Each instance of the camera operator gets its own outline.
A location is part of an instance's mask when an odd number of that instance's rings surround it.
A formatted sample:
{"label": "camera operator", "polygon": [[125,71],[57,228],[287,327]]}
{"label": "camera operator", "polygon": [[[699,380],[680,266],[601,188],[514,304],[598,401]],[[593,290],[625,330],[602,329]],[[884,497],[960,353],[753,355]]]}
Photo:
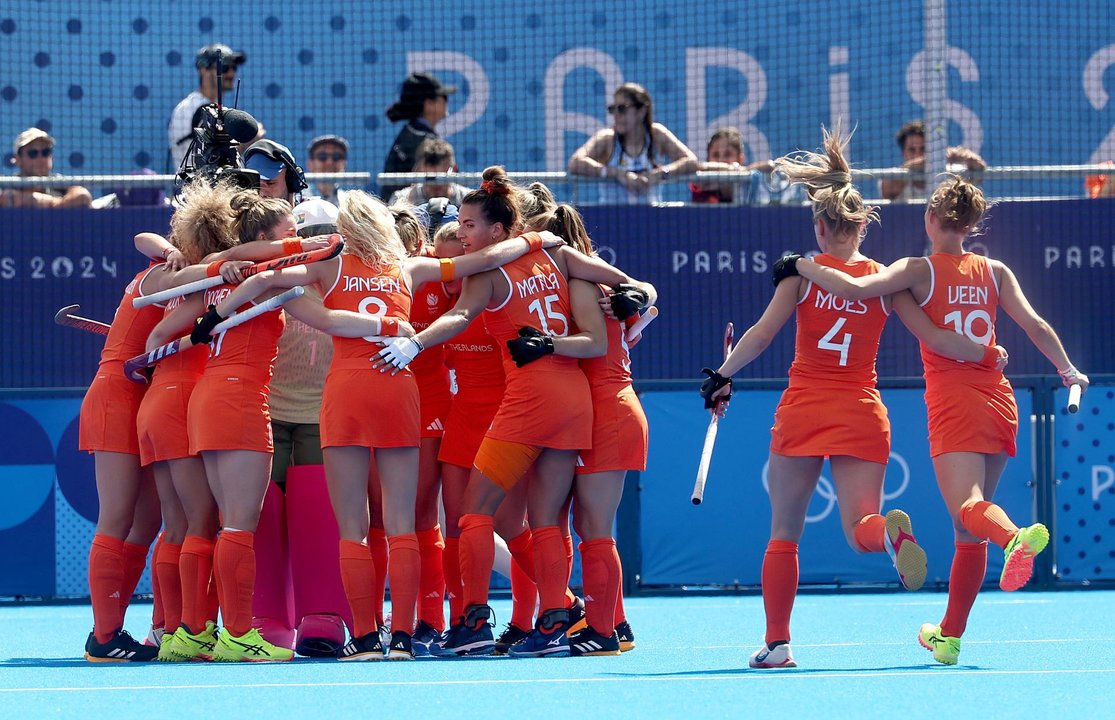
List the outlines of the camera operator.
{"label": "camera operator", "polygon": [[198,126],[200,108],[218,101],[218,68],[221,74],[220,90],[227,91],[235,87],[237,69],[247,60],[244,52],[235,52],[228,46],[221,43],[215,43],[198,49],[195,61],[199,80],[198,88],[185,97],[173,110],[168,127],[168,136],[170,163],[170,171],[175,173],[181,165],[193,138],[193,128]]}
{"label": "camera operator", "polygon": [[258,172],[260,180],[259,185],[260,194],[265,197],[285,198],[293,207],[295,195],[308,187],[303,170],[296,162],[291,152],[286,146],[269,139],[263,139],[252,144],[243,154],[245,168]]}

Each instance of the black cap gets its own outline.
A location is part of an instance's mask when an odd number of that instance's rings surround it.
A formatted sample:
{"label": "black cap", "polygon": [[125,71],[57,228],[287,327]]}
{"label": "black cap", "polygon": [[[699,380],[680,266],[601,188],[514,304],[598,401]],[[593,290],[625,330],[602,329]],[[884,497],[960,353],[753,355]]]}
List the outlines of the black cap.
{"label": "black cap", "polygon": [[325,134],[313,138],[308,147],[307,154],[312,154],[315,148],[319,145],[326,143],[332,143],[342,147],[346,155],[349,153],[349,144],[347,140],[339,135],[331,134]]}
{"label": "black cap", "polygon": [[422,100],[439,96],[447,96],[458,91],[456,86],[442,84],[434,75],[426,73],[413,73],[404,80],[402,86],[400,100],[404,104],[411,100]]}
{"label": "black cap", "polygon": [[200,48],[197,53],[195,63],[198,69],[212,67],[217,61],[219,55],[225,68],[242,65],[246,60],[246,53],[233,51],[230,46],[220,43],[215,43]]}

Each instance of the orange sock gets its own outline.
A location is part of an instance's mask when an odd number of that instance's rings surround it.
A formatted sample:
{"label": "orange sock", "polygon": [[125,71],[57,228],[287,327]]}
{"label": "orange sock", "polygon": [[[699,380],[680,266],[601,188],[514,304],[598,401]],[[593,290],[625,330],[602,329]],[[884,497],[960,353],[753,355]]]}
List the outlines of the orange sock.
{"label": "orange sock", "polygon": [[94,619],[94,633],[97,641],[103,643],[108,642],[116,631],[122,627],[121,603],[120,599],[124,572],[123,541],[104,534],[95,534],[91,545],[89,557],[89,582],[91,603]]}
{"label": "orange sock", "polygon": [[416,532],[421,559],[421,578],[419,586],[418,619],[428,624],[440,633],[445,629],[444,603],[445,583],[443,567],[443,554],[445,546],[440,526],[435,524],[431,529]]}
{"label": "orange sock", "polygon": [[421,572],[421,555],[419,541],[415,534],[395,535],[388,538],[390,550],[389,573],[390,579],[392,612],[391,627],[392,632],[401,631],[409,634],[413,632],[415,623],[415,609],[418,598]]}
{"label": "orange sock", "polygon": [[621,575],[620,562],[614,538],[600,538],[580,543],[580,549],[582,557],[583,579],[586,608],[586,620],[593,629],[607,638],[615,628],[615,609],[617,598],[620,593]]}
{"label": "orange sock", "polygon": [[241,530],[226,530],[221,531],[215,544],[214,567],[217,580],[219,600],[224,619],[224,629],[234,637],[245,635],[252,627],[252,606],[256,571],[254,545],[254,533]]}
{"label": "orange sock", "polygon": [[[156,570],[160,555],[165,544],[164,539],[165,532],[159,532],[152,554],[152,574],[151,572],[153,605],[152,616],[152,627],[165,629],[166,623],[165,610],[163,603],[160,578]],[[177,576],[177,566],[174,572]],[[176,628],[171,628],[172,632]]]}
{"label": "orange sock", "polygon": [[1017,532],[1019,528],[1012,522],[1003,509],[994,503],[986,501],[968,502],[961,507],[959,515],[962,526],[972,534],[979,537],[988,539],[1004,549]]}
{"label": "orange sock", "polygon": [[533,579],[533,535],[528,529],[506,542],[512,558],[511,567],[511,584],[513,604],[511,623],[521,629],[529,631],[533,625],[538,596],[537,587]]}
{"label": "orange sock", "polygon": [[122,579],[120,599],[120,616],[122,621],[140,579],[147,564],[147,558],[149,547],[132,543],[124,542],[122,546],[124,575]]}
{"label": "orange sock", "polygon": [[444,577],[446,584],[446,594],[448,599],[450,621],[455,622],[464,614],[463,595],[461,580],[461,570],[458,538],[446,536],[444,540],[445,546],[443,553],[443,563]]}
{"label": "orange sock", "polygon": [[884,538],[886,531],[886,521],[882,515],[876,513],[864,516],[855,526],[853,533],[854,539],[860,550],[870,553],[880,553],[885,552]]}
{"label": "orange sock", "polygon": [[560,529],[556,525],[537,529],[533,531],[535,580],[538,587],[539,597],[539,614],[554,608],[563,609],[567,607],[566,594],[568,590],[566,579],[566,562],[565,548]]}
{"label": "orange sock", "polygon": [[198,536],[187,536],[184,541],[179,558],[179,573],[182,598],[182,623],[186,625],[190,633],[198,634],[204,629],[207,620],[216,620],[215,613],[211,616],[209,612],[209,599],[213,562],[214,542]]}
{"label": "orange sock", "polygon": [[766,628],[765,639],[767,643],[790,640],[790,619],[799,579],[798,544],[792,541],[772,539],[768,543],[763,562],[761,574],[761,580],[766,618]]}
{"label": "orange sock", "polygon": [[986,575],[987,555],[987,543],[963,543],[957,542],[950,572],[948,599],[945,615],[941,623],[942,634],[952,637],[961,637],[966,627],[966,622]]}
{"label": "orange sock", "polygon": [[161,608],[160,613],[163,619],[163,626],[166,631],[173,633],[181,623],[183,612],[183,602],[181,578],[179,568],[182,545],[166,543],[160,539],[155,551],[153,581],[157,578],[159,589],[155,604]]}
{"label": "orange sock", "polygon": [[384,625],[384,600],[386,589],[389,563],[388,558],[388,541],[385,530],[381,528],[374,528],[369,531],[368,544],[374,564],[373,593],[373,604],[376,621],[379,625]]}
{"label": "orange sock", "polygon": [[339,540],[340,568],[345,593],[353,614],[353,637],[361,637],[378,630],[378,624],[375,609],[374,595],[375,575],[374,561],[367,545],[353,541]]}
{"label": "orange sock", "polygon": [[486,605],[488,600],[490,577],[494,563],[494,522],[492,516],[477,514],[465,514],[460,517],[459,526],[461,530],[459,544],[463,603],[465,608],[474,605]]}

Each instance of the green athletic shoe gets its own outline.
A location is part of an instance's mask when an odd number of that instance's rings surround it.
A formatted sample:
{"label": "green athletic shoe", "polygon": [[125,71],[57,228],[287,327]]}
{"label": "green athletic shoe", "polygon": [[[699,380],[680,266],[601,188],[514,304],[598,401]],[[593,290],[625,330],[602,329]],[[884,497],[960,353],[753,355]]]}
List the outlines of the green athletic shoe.
{"label": "green athletic shoe", "polygon": [[294,654],[292,649],[277,646],[264,639],[256,628],[252,628],[242,636],[234,637],[226,630],[218,635],[212,660],[219,662],[275,662],[292,660]]}
{"label": "green athletic shoe", "polygon": [[1045,548],[1049,540],[1048,529],[1040,522],[1028,527],[1021,528],[1009,542],[1004,550],[1005,559],[999,585],[1003,591],[1016,591],[1027,583],[1033,574],[1033,558]]}
{"label": "green athletic shoe", "polygon": [[957,665],[962,640],[958,637],[951,637],[943,635],[940,626],[929,623],[921,625],[919,636],[919,643],[925,648],[933,653],[933,657],[937,662],[948,665]]}
{"label": "green athletic shoe", "polygon": [[159,649],[158,660],[165,662],[180,662],[196,660],[207,661],[213,658],[217,633],[216,625],[211,621],[207,621],[205,629],[196,634],[191,633],[186,625],[182,625],[173,633],[166,634]]}

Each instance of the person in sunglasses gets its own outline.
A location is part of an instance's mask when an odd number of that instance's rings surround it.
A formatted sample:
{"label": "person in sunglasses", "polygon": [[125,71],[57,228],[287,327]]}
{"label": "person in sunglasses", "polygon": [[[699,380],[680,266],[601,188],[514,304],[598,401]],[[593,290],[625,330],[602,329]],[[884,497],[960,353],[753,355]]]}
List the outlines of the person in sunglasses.
{"label": "person in sunglasses", "polygon": [[[311,142],[307,151],[307,168],[310,173],[341,173],[346,171],[347,157],[349,150],[348,140],[338,135],[328,134],[315,137]],[[312,183],[306,194],[319,198],[335,205],[339,205],[344,192],[333,180]]]}
{"label": "person in sunglasses", "polygon": [[613,119],[613,127],[600,129],[569,159],[568,172],[575,175],[608,178],[615,182],[600,183],[600,204],[653,204],[661,201],[659,184],[669,178],[692,173],[698,169],[699,161],[694,153],[661,123],[654,122],[652,99],[645,88],[635,83],[624,83],[617,88],[607,110]]}
{"label": "person in sunglasses", "polygon": [[[0,194],[0,207],[62,208],[90,207],[92,198],[88,189],[77,185],[63,188],[23,186]],[[47,132],[37,128],[30,128],[20,133],[13,144],[13,154],[10,163],[19,169],[19,177],[47,177],[53,175],[53,152],[55,141]]]}

